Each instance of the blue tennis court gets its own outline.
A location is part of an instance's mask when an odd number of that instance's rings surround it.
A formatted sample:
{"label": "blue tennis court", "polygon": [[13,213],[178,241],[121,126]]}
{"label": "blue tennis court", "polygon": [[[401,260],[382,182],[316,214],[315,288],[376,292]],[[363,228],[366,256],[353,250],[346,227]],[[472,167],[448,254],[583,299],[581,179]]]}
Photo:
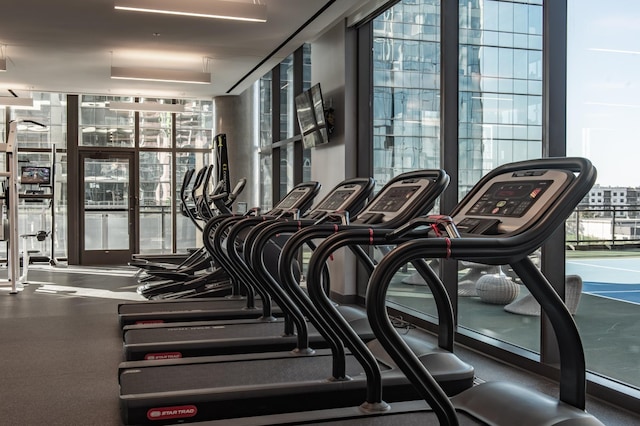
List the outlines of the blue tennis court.
{"label": "blue tennis court", "polygon": [[640,304],[640,257],[613,257],[611,258],[585,258],[567,259],[566,268],[566,273],[581,276],[583,281],[583,293],[634,303]]}

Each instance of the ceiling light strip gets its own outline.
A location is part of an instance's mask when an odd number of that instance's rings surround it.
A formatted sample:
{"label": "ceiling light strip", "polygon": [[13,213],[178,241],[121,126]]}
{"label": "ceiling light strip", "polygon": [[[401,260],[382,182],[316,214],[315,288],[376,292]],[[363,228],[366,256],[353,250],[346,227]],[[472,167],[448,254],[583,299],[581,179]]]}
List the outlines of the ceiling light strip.
{"label": "ceiling light strip", "polygon": [[125,67],[111,67],[111,79],[118,79],[134,80],[147,81],[153,81],[179,83],[206,84],[211,84],[211,73],[196,72],[185,70],[177,70],[149,68]]}
{"label": "ceiling light strip", "polygon": [[8,96],[0,96],[0,106],[28,107],[33,107],[34,103],[32,98],[23,98]]}
{"label": "ceiling light strip", "polygon": [[267,10],[266,5],[251,3],[242,3],[218,0],[210,0],[206,1],[198,0],[182,0],[178,1],[158,0],[116,0],[114,8],[118,10],[186,16],[218,19],[222,19],[255,22],[266,22],[267,18]]}

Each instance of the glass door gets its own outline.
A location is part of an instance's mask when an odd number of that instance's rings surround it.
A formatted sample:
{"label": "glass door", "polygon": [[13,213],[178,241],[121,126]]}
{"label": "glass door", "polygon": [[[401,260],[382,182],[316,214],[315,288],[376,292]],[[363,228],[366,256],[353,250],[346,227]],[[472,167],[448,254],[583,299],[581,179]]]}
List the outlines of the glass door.
{"label": "glass door", "polygon": [[83,187],[81,194],[81,241],[80,262],[85,265],[108,264],[126,264],[131,258],[135,245],[135,201],[134,168],[134,155],[130,152],[83,152],[80,156],[81,183]]}

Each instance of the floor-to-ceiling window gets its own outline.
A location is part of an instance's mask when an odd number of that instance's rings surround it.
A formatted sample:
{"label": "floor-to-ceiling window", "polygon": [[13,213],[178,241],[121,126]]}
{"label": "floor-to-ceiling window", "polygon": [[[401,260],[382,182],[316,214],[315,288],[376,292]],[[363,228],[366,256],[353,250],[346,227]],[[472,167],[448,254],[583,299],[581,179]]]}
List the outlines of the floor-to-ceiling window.
{"label": "floor-to-ceiling window", "polygon": [[423,168],[438,168],[440,163],[440,91],[439,87],[440,71],[440,15],[439,0],[402,1],[373,20],[373,169],[373,175],[379,188],[393,177],[403,172]]}
{"label": "floor-to-ceiling window", "polygon": [[[543,22],[543,16],[556,9],[540,0],[473,0],[458,3],[457,130],[456,149],[441,141],[442,159],[452,152],[457,160],[448,172],[456,174],[459,199],[488,171],[504,163],[561,154],[566,147],[567,154],[589,157],[599,170],[598,182],[566,225],[566,253],[565,301],[582,334],[589,371],[637,388],[640,384],[638,357],[639,340],[637,314],[640,269],[638,261],[640,208],[638,204],[639,184],[633,173],[635,166],[637,76],[640,66],[637,28],[632,17],[640,14],[634,2],[619,0],[605,6],[597,1],[569,0],[568,20],[566,137],[548,129],[564,128],[564,118],[551,115],[553,93],[545,90],[551,80],[564,79],[564,72],[544,74],[547,69],[562,70],[564,59],[554,58],[550,51],[564,53],[563,36],[565,22]],[[427,2],[410,0],[398,2],[372,21],[373,117],[371,144],[374,151],[372,169],[379,180],[419,165],[420,155],[406,155],[407,142],[397,138],[400,130],[415,133],[416,115],[403,123],[409,115],[405,106],[411,104],[398,83],[409,81],[402,72],[404,59],[424,39],[416,24],[429,20],[413,13]],[[477,338],[501,348],[534,360],[543,359],[554,347],[540,335],[543,328],[537,304],[533,303],[518,278],[508,267],[489,267],[459,261],[457,307],[460,336]],[[398,275],[388,295],[393,306],[432,322],[436,316],[420,278],[409,269]],[[479,277],[489,274],[505,274],[515,286],[509,301],[493,304],[482,302],[474,289]],[[548,267],[548,250],[533,255],[548,275],[557,273]],[[419,61],[437,63],[438,54],[424,50]],[[444,112],[426,108],[424,102],[420,105],[440,123]],[[424,81],[435,78],[426,71],[420,74]],[[434,90],[436,96],[446,96],[437,85]],[[594,378],[608,387],[612,383]],[[556,41],[547,34],[560,35]],[[439,17],[439,6],[433,13]]]}
{"label": "floor-to-ceiling window", "polygon": [[260,150],[259,154],[260,168],[260,200],[261,208],[268,209],[297,183],[310,179],[311,160],[310,149],[302,149],[295,108],[294,97],[311,86],[311,45],[305,44],[266,74],[257,82],[259,95],[259,118]]}
{"label": "floor-to-ceiling window", "polygon": [[[201,245],[200,236],[194,223],[186,216],[180,213],[180,188],[186,171],[190,168],[197,170],[209,164],[212,158],[213,105],[211,101],[182,100],[176,103],[183,109],[178,113],[161,109],[155,110],[136,109],[132,98],[122,98],[82,95],[79,107],[79,150],[86,158],[95,158],[102,166],[86,169],[95,175],[85,182],[84,211],[95,210],[100,223],[86,228],[87,233],[98,232],[94,240],[110,241],[104,235],[110,220],[116,229],[116,208],[129,205],[125,195],[137,190],[132,206],[138,213],[135,231],[130,230],[128,238],[136,238],[132,245],[141,253],[170,253]],[[125,183],[123,178],[105,167],[102,157],[107,153],[115,156],[118,152],[134,154],[136,168]],[[174,100],[142,98],[135,103],[158,105],[174,104]],[[116,109],[109,105],[114,102],[125,103],[126,109]]]}
{"label": "floor-to-ceiling window", "polygon": [[[460,3],[458,73],[458,193],[461,197],[487,172],[501,164],[542,156],[542,1],[520,2],[477,0]],[[431,0],[399,2],[373,20],[373,171],[378,184],[383,184],[391,177],[408,170],[440,167],[440,2]],[[461,262],[459,266],[459,325],[535,351],[539,348],[539,322],[535,319],[520,317],[507,313],[501,307],[480,302],[475,289],[476,280],[483,274],[499,272],[498,268]],[[410,274],[393,290],[392,300],[408,308],[435,316],[431,305],[423,302],[429,298],[423,283],[415,274]],[[514,324],[522,324],[517,332],[512,332]],[[508,268],[502,267],[502,272],[509,274]]]}
{"label": "floor-to-ceiling window", "polygon": [[265,210],[269,209],[273,205],[272,188],[272,166],[273,158],[271,146],[273,142],[272,109],[272,84],[271,71],[262,77],[257,83],[259,86],[259,133],[260,137],[259,148],[260,178],[260,207]]}
{"label": "floor-to-ceiling window", "polygon": [[640,132],[638,117],[640,93],[640,27],[636,24],[640,11],[640,4],[633,1],[613,0],[605,4],[592,0],[569,0],[568,5],[567,154],[589,157],[598,170],[598,180],[567,226],[567,245],[566,268],[568,274],[579,276],[582,282],[566,289],[567,294],[579,303],[575,319],[583,336],[588,370],[640,388],[640,207],[638,200],[640,177],[637,172],[637,136]]}
{"label": "floor-to-ceiling window", "polygon": [[[501,164],[542,157],[542,36],[542,0],[518,1],[475,0],[460,4],[459,52],[459,90],[458,195],[463,197],[483,175]],[[507,266],[493,267],[463,262],[459,263],[458,315],[459,325],[538,353],[540,345],[538,317],[515,314],[504,309],[518,297],[525,297],[525,287],[518,284],[519,279]],[[476,287],[479,277],[486,274],[506,274],[516,284],[501,303],[492,304],[484,303],[478,296]]]}

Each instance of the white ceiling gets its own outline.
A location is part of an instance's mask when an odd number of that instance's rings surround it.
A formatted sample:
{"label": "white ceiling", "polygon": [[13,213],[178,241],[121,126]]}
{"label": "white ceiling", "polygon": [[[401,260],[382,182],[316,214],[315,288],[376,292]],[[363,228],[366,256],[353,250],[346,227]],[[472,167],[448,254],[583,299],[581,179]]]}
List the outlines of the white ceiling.
{"label": "white ceiling", "polygon": [[[224,94],[239,94],[303,43],[314,39],[318,34],[369,1],[366,0],[259,0],[267,6],[268,20],[265,24],[118,11],[113,8],[113,0],[3,0],[0,16],[0,45],[4,45],[8,71],[0,73],[0,96],[11,96],[9,89],[21,96],[28,96],[29,91],[207,99]],[[205,85],[111,80],[110,67],[144,67],[187,70],[202,72],[207,61],[213,83]],[[327,3],[332,3],[323,13],[280,49],[276,49]],[[275,51],[273,56],[247,77],[242,78]],[[254,0],[232,0],[250,2]]]}

